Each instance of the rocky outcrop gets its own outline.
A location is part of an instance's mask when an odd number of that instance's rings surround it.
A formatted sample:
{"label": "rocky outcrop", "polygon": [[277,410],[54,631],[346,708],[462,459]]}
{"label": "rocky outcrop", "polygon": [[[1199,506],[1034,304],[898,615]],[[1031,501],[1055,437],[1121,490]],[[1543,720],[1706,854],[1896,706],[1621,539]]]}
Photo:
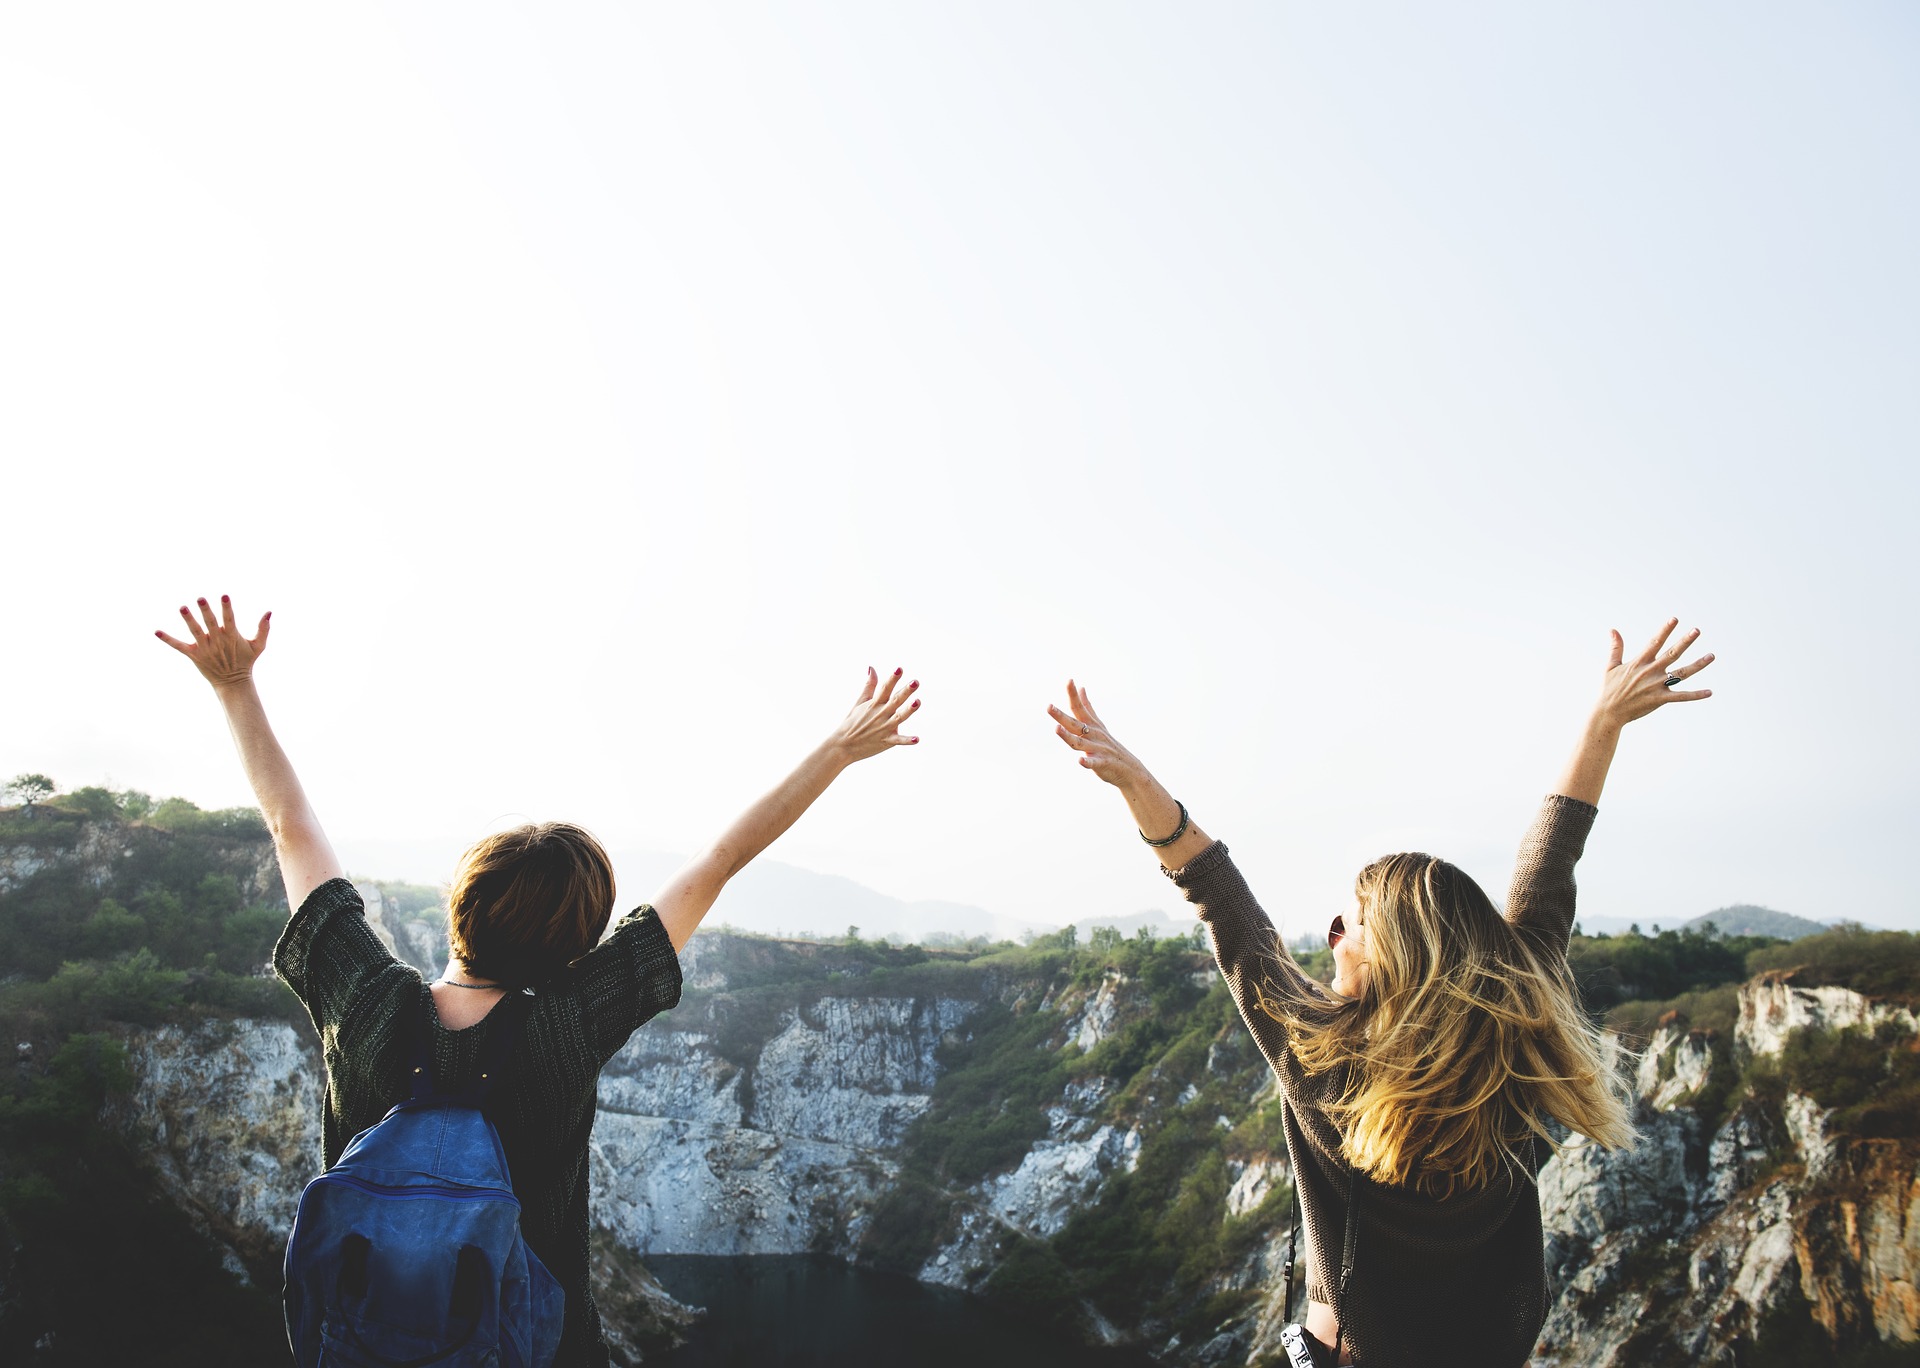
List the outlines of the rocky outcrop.
{"label": "rocky outcrop", "polygon": [[[654,1284],[642,1261],[649,1255],[827,1253],[857,1259],[876,1213],[903,1182],[913,1122],[928,1113],[953,1046],[966,1044],[987,1009],[1046,1024],[1040,1048],[1090,1060],[1154,1009],[1142,986],[1122,974],[1026,981],[995,968],[938,991],[895,990],[836,964],[798,988],[758,989],[786,955],[820,969],[821,947],[713,936],[697,939],[683,963],[689,995],[679,1010],[638,1033],[604,1071],[591,1154],[596,1262],[610,1331],[628,1362],[669,1339],[688,1314]],[[1631,1068],[1640,1097],[1636,1148],[1610,1152],[1573,1137],[1542,1171],[1540,1189],[1554,1299],[1535,1361],[1544,1368],[1741,1362],[1781,1316],[1816,1326],[1836,1346],[1916,1339],[1920,1324],[1920,1143],[1852,1136],[1810,1095],[1753,1085],[1795,1029],[1906,1029],[1907,1009],[1771,976],[1746,985],[1733,1041],[1668,1020]],[[1287,1312],[1278,1282],[1284,1251],[1285,1156],[1274,1143],[1233,1139],[1273,1094],[1238,1028],[1228,1025],[1174,1082],[1144,1070],[1130,1083],[1081,1070],[1046,1102],[1044,1132],[979,1180],[943,1189],[920,1279],[978,1292],[1018,1247],[1051,1242],[1137,1164],[1156,1131],[1178,1112],[1229,1146],[1217,1201],[1221,1222],[1269,1221],[1197,1294],[1238,1309],[1185,1343],[1143,1313],[1137,1322],[1082,1307],[1088,1337],[1144,1346],[1169,1365],[1254,1364],[1273,1354]],[[319,1065],[305,1029],[277,1022],[226,1021],[132,1033],[128,1046],[140,1083],[115,1116],[151,1156],[161,1186],[258,1278],[272,1272],[301,1188],[318,1165]],[[1196,1102],[1200,1085],[1232,1080],[1220,1115]]]}
{"label": "rocky outcrop", "polygon": [[1853,1027],[1872,1029],[1885,1024],[1908,1036],[1920,1029],[1920,1018],[1906,1005],[1876,1001],[1845,987],[1797,985],[1791,973],[1765,973],[1742,988],[1736,1037],[1740,1048],[1754,1055],[1776,1054],[1784,1049],[1789,1035],[1800,1028],[1827,1033]]}
{"label": "rocky outcrop", "polygon": [[112,886],[123,863],[161,854],[175,840],[198,840],[235,879],[244,905],[284,905],[284,894],[271,841],[239,837],[209,842],[203,837],[179,837],[168,831],[147,825],[114,821],[75,821],[63,812],[44,813],[45,833],[38,839],[0,845],[0,896],[12,892],[45,871],[62,871],[97,890]]}
{"label": "rocky outcrop", "polygon": [[301,1032],[283,1021],[211,1020],[189,1029],[169,1025],[130,1036],[130,1064],[138,1081],[116,1118],[150,1160],[161,1188],[228,1251],[229,1266],[239,1273],[276,1268],[304,1186],[318,1170],[323,1079],[316,1051]]}
{"label": "rocky outcrop", "polygon": [[[1911,1342],[1920,1337],[1915,1276],[1920,1264],[1920,1141],[1853,1139],[1830,1130],[1830,1113],[1804,1094],[1743,1089],[1725,1073],[1781,1053],[1792,1031],[1832,1032],[1852,1027],[1911,1029],[1912,1014],[1839,987],[1805,988],[1768,974],[1743,986],[1734,1051],[1716,1056],[1712,1038],[1670,1023],[1657,1032],[1638,1068],[1641,1144],[1625,1152],[1586,1146],[1562,1150],[1540,1175],[1548,1260],[1558,1292],[1534,1361],[1542,1368],[1624,1368],[1628,1365],[1738,1364],[1773,1324],[1809,1314],[1837,1349],[1879,1341]],[[1708,1135],[1689,1103],[1713,1091],[1713,1084],[1737,1103]]]}
{"label": "rocky outcrop", "polygon": [[410,964],[430,980],[438,976],[447,964],[448,948],[445,908],[436,908],[429,914],[408,914],[402,911],[400,904],[387,896],[376,882],[360,881],[354,885],[362,898],[368,923],[392,954]]}

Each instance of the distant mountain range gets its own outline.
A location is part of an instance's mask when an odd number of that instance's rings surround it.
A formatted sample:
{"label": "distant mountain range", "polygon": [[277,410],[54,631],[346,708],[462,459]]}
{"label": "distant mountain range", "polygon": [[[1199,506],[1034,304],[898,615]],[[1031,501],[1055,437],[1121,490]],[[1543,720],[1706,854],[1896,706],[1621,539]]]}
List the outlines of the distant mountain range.
{"label": "distant mountain range", "polygon": [[[881,893],[843,876],[826,874],[761,858],[731,881],[710,915],[711,923],[763,935],[840,937],[856,926],[862,938],[903,943],[951,939],[1021,940],[1029,934],[1056,931],[1065,921],[1037,921],[991,912],[978,906],[935,900],[911,901]],[[371,875],[421,877],[412,870],[450,869],[457,851],[398,841],[344,841],[348,864]],[[1661,929],[1697,929],[1710,920],[1725,935],[1764,935],[1793,940],[1828,929],[1828,924],[1755,905],[1725,907]],[[684,863],[684,857],[660,850],[613,850],[623,910],[654,893]],[[1112,916],[1086,916],[1073,919],[1083,939],[1094,926],[1112,926],[1129,937],[1146,925],[1157,936],[1187,934],[1193,926],[1193,915],[1150,909]],[[1620,935],[1637,927],[1644,934],[1655,933],[1652,920],[1603,915],[1578,917],[1580,928],[1589,935]],[[1312,947],[1323,943],[1323,933],[1313,932],[1303,938]]]}
{"label": "distant mountain range", "polygon": [[[842,876],[825,874],[763,858],[755,861],[729,882],[710,913],[708,923],[763,935],[840,937],[856,926],[861,938],[905,943],[946,936],[958,939],[1019,940],[1028,932],[1055,929],[969,905],[940,901],[909,901],[881,893]],[[684,862],[684,857],[660,851],[611,851],[623,889],[636,890],[633,897],[622,896],[624,906],[660,887]]]}
{"label": "distant mountain range", "polygon": [[1588,935],[1617,935],[1637,930],[1644,934],[1653,934],[1655,930],[1702,930],[1710,922],[1724,935],[1758,935],[1794,940],[1831,929],[1831,924],[1755,905],[1742,904],[1729,906],[1697,916],[1676,926],[1661,926],[1656,923],[1621,917],[1598,916],[1577,918],[1580,929]]}

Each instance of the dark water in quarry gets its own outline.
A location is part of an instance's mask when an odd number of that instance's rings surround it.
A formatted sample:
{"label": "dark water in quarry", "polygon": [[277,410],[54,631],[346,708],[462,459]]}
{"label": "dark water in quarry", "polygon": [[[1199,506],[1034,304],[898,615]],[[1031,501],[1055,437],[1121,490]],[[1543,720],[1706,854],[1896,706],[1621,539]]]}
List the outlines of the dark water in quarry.
{"label": "dark water in quarry", "polygon": [[1143,1368],[1150,1360],[1137,1352],[1090,1349],[1054,1331],[1007,1320],[974,1298],[898,1276],[856,1269],[832,1259],[803,1256],[709,1257],[655,1255],[645,1264],[677,1299],[708,1310],[684,1347],[656,1361],[676,1368],[845,1368],[848,1363],[911,1362],[920,1368]]}

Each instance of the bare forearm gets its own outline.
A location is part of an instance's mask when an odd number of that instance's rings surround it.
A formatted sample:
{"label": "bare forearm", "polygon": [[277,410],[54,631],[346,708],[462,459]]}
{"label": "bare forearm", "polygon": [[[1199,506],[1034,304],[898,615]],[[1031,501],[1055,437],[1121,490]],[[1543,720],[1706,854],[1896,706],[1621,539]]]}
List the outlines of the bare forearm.
{"label": "bare forearm", "polygon": [[216,689],[247,778],[274,840],[291,907],[295,909],[316,886],[341,874],[339,863],[311,806],[290,761],[273,732],[251,678],[222,685]]}
{"label": "bare forearm", "polygon": [[743,812],[706,851],[683,868],[654,899],[654,908],[676,951],[683,948],[727,882],[787,829],[813,804],[847,766],[897,746],[916,745],[919,737],[900,734],[900,725],[919,708],[918,679],[900,685],[903,672],[897,668],[885,682],[869,667],[864,688],[841,725],[778,784]]}
{"label": "bare forearm", "polygon": [[802,816],[852,761],[833,742],[824,742],[806,757],[789,775],[735,819],[710,847],[710,854],[730,879],[783,834]]}
{"label": "bare forearm", "polygon": [[[1143,835],[1157,840],[1173,834],[1180,825],[1181,807],[1161,783],[1150,774],[1143,772],[1139,778],[1131,780],[1121,788],[1136,827]],[[1212,839],[1189,817],[1186,829],[1172,844],[1152,848],[1162,866],[1170,871],[1183,869],[1212,843]]]}
{"label": "bare forearm", "polygon": [[1620,738],[1621,724],[1597,711],[1586,723],[1574,751],[1563,770],[1554,792],[1597,806]]}
{"label": "bare forearm", "polygon": [[1678,661],[1700,634],[1695,628],[1668,644],[1679,620],[1671,618],[1632,662],[1625,659],[1623,640],[1617,631],[1611,632],[1611,648],[1600,694],[1555,792],[1597,806],[1624,726],[1670,703],[1698,701],[1711,696],[1711,690],[1688,690],[1675,687],[1710,665],[1714,658],[1710,653],[1683,667]]}
{"label": "bare forearm", "polygon": [[308,802],[290,762],[272,730],[256,688],[250,678],[215,689],[245,773],[260,808],[270,828],[277,829],[290,817],[310,813]]}
{"label": "bare forearm", "polygon": [[676,875],[653,903],[676,951],[684,947],[728,881],[790,828],[825,791],[853,759],[843,748],[828,740],[817,747],[777,785],[748,807],[700,854]]}

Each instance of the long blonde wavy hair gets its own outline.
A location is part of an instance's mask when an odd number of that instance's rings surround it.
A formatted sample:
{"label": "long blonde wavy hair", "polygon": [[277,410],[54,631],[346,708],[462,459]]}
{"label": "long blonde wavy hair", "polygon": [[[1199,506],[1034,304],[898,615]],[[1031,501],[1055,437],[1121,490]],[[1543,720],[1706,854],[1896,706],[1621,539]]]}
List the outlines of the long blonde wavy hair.
{"label": "long blonde wavy hair", "polygon": [[1471,877],[1445,861],[1417,852],[1380,858],[1361,872],[1355,885],[1367,942],[1367,973],[1360,994],[1315,1010],[1263,993],[1258,1005],[1287,1028],[1296,1057],[1311,1075],[1344,1069],[1348,1082],[1329,1110],[1344,1138],[1346,1159],[1372,1179],[1437,1195],[1485,1187],[1505,1172],[1523,1172],[1521,1147],[1534,1136],[1556,1144],[1549,1120],[1613,1149],[1633,1142],[1629,1094],[1614,1045],[1583,1012],[1564,954],[1541,936],[1507,922]]}

